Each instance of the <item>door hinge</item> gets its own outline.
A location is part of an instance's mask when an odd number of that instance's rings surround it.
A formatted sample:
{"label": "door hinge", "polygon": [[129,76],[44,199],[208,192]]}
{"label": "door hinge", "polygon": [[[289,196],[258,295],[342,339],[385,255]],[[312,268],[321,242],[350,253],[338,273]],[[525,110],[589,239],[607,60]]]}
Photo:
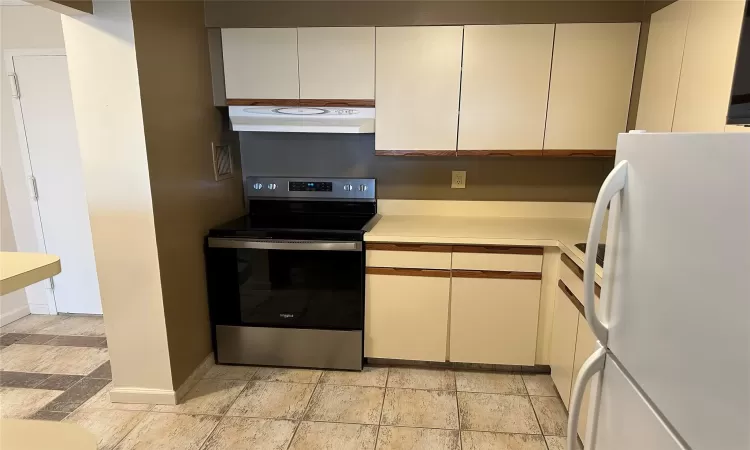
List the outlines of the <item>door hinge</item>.
{"label": "door hinge", "polygon": [[47,288],[51,290],[54,290],[55,286],[54,279],[55,278],[51,277],[47,279]]}
{"label": "door hinge", "polygon": [[8,73],[8,77],[10,77],[11,87],[11,94],[13,98],[19,99],[20,97],[20,89],[17,74],[15,73]]}
{"label": "door hinge", "polygon": [[35,178],[33,175],[29,177],[30,187],[32,195],[32,198],[36,201],[38,201],[39,196],[38,192],[37,183]]}

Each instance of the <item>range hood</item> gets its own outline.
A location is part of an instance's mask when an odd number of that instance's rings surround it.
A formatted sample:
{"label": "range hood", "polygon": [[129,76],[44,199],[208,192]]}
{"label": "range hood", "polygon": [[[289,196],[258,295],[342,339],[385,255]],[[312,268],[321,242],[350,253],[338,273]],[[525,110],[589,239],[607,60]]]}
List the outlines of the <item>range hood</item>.
{"label": "range hood", "polygon": [[350,107],[252,106],[229,106],[229,114],[233,131],[280,132],[328,133],[374,133],[375,115],[375,107],[369,107],[360,108]]}

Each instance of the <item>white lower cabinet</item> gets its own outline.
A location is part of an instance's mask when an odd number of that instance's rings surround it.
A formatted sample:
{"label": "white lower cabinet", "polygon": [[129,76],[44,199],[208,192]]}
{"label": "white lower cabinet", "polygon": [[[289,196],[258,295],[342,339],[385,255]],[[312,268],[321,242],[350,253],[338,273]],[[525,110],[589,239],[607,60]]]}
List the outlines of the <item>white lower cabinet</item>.
{"label": "white lower cabinet", "polygon": [[405,269],[388,269],[394,275],[366,274],[365,323],[365,357],[377,358],[432,361],[446,362],[450,285],[450,271],[421,271],[425,276],[407,274],[418,274],[421,270]]}
{"label": "white lower cabinet", "polygon": [[453,273],[451,290],[450,343],[449,360],[458,362],[517,365],[533,365],[535,360],[541,280],[486,278],[470,278],[460,277],[461,270]]}
{"label": "white lower cabinet", "polygon": [[[573,367],[573,379],[576,379],[583,364],[590,355],[594,352],[596,343],[596,338],[584,316],[579,315],[578,326]],[[590,385],[587,385],[582,401],[579,419],[578,434],[582,441],[585,442],[585,434],[587,422],[590,391]]]}
{"label": "white lower cabinet", "polygon": [[567,408],[569,404],[573,374],[573,369],[580,313],[560,287],[555,302],[553,322],[550,344],[550,358],[551,376],[563,402]]}

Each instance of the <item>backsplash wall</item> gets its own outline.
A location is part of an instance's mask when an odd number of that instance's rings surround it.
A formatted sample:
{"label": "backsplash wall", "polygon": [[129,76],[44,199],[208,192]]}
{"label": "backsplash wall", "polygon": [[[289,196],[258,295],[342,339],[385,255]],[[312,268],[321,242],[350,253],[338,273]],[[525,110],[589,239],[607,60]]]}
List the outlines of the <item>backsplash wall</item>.
{"label": "backsplash wall", "polygon": [[[594,201],[601,184],[613,166],[612,158],[580,159],[561,158],[423,157],[390,157],[374,155],[374,134],[354,135],[290,133],[262,133],[240,132],[240,142],[243,179],[248,176],[355,177],[377,179],[378,198],[397,199],[527,201]],[[452,170],[467,170],[467,187],[463,189],[450,189]]]}

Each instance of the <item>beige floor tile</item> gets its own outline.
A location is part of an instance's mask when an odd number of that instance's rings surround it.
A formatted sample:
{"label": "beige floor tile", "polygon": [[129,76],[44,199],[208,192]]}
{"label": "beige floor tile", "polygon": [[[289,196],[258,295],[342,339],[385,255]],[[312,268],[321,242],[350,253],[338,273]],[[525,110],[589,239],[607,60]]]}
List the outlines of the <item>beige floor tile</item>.
{"label": "beige floor tile", "polygon": [[447,390],[455,390],[456,386],[454,373],[449,370],[431,369],[395,368],[391,368],[389,372],[388,381],[388,387],[397,388],[424,389]]}
{"label": "beige floor tile", "polygon": [[154,406],[150,404],[118,403],[114,403],[110,401],[109,394],[114,384],[110,383],[78,408],[80,409],[101,410],[117,410],[140,411],[150,411]]}
{"label": "beige floor tile", "polygon": [[198,450],[219,421],[219,417],[204,415],[193,415],[149,412],[121,442],[116,448],[120,450],[150,450],[154,449],[165,450]]}
{"label": "beige floor tile", "polygon": [[34,314],[26,316],[0,328],[0,333],[24,333],[29,334],[33,333],[38,334],[40,330],[46,327],[62,321],[67,318],[66,316],[50,315],[39,315]]}
{"label": "beige floor tile", "polygon": [[467,371],[465,372],[455,372],[457,390],[467,392],[491,393],[525,395],[526,391],[520,375],[507,373],[476,372]]}
{"label": "beige floor tile", "polygon": [[566,450],[566,444],[567,446],[566,438],[558,436],[545,436],[547,444],[549,450]]}
{"label": "beige floor tile", "polygon": [[486,431],[510,433],[541,434],[534,412],[528,397],[512,395],[458,392],[458,399],[461,429],[465,430]]}
{"label": "beige floor tile", "polygon": [[379,432],[378,439],[377,450],[409,450],[413,449],[446,450],[460,450],[459,434],[458,431],[450,430],[415,428],[391,427],[381,427]]}
{"label": "beige floor tile", "polygon": [[361,372],[355,371],[324,371],[319,382],[323,384],[364,386],[385,387],[388,374],[388,368],[378,367],[365,367]]}
{"label": "beige floor tile", "polygon": [[254,375],[253,380],[262,381],[273,381],[295,383],[317,383],[322,373],[321,370],[300,369],[290,368],[281,368],[259,367]]}
{"label": "beige floor tile", "polygon": [[462,450],[547,450],[543,435],[519,434],[493,433],[487,432],[461,431]]}
{"label": "beige floor tile", "polygon": [[288,419],[297,420],[301,419],[313,393],[315,385],[294,383],[251,381],[226,414],[232,416],[239,416],[276,419]]}
{"label": "beige floor tile", "polygon": [[95,336],[105,336],[104,322],[103,317],[97,316],[69,316],[59,322],[53,323],[39,330],[38,334],[59,335]]}
{"label": "beige floor tile", "polygon": [[221,415],[225,414],[231,405],[237,398],[248,382],[240,380],[227,380],[205,379],[197,382],[195,386],[186,394],[184,399],[177,405],[158,405],[154,407],[153,411],[195,414],[210,414]]}
{"label": "beige floor tile", "polygon": [[0,388],[0,417],[9,418],[25,418],[33,414],[39,410],[52,400],[63,393],[63,391],[19,388]]}
{"label": "beige floor tile", "polygon": [[558,396],[557,391],[550,375],[546,374],[524,374],[522,377],[529,395],[538,396]]}
{"label": "beige floor tile", "polygon": [[243,380],[250,381],[258,368],[250,366],[213,365],[202,378],[209,379],[226,379]]}
{"label": "beige floor tile", "polygon": [[0,369],[8,371],[46,373],[69,375],[86,375],[91,372],[109,359],[108,350],[104,348],[92,348],[14,344],[3,351],[0,363]]}
{"label": "beige floor tile", "polygon": [[97,449],[102,450],[113,449],[145,416],[145,412],[138,411],[78,409],[64,420],[64,421],[78,424],[93,434],[98,439]]}
{"label": "beige floor tile", "polygon": [[384,388],[354,386],[318,385],[312,397],[305,420],[349,423],[372,424],[378,424],[383,402]]}
{"label": "beige floor tile", "polygon": [[291,440],[297,425],[296,422],[284,420],[273,420],[238,417],[224,417],[205,443],[201,450],[229,450],[242,449],[265,450],[285,450]]}
{"label": "beige floor tile", "polygon": [[451,429],[458,429],[458,413],[456,403],[456,393],[452,391],[401,389],[387,389],[381,421],[381,425]]}
{"label": "beige floor tile", "polygon": [[561,400],[556,397],[539,397],[531,396],[531,402],[542,430],[543,434],[548,435],[565,436],[567,431],[567,414]]}
{"label": "beige floor tile", "polygon": [[301,422],[295,434],[294,440],[289,448],[291,450],[361,450],[374,449],[378,430],[377,425],[370,425],[316,422]]}

